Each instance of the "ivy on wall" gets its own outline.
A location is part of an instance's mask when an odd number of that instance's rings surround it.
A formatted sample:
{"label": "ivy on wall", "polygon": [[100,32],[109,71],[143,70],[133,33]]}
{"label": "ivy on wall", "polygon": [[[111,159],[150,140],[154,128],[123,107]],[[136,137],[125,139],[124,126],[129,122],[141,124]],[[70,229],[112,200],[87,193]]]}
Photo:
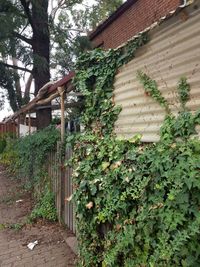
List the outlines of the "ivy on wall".
{"label": "ivy on wall", "polygon": [[171,112],[168,104],[161,94],[155,81],[142,72],[137,73],[144,90],[152,97],[166,110],[166,118],[161,129],[161,138],[159,143],[145,145],[140,142],[140,133],[129,140],[119,140],[113,132],[113,127],[121,108],[114,105],[112,98],[112,93],[114,77],[118,68],[133,58],[136,50],[147,41],[147,36],[141,35],[124,48],[107,51],[95,50],[82,56],[77,64],[77,73],[74,81],[76,88],[84,94],[86,106],[82,118],[85,128],[85,132],[67,140],[73,144],[74,154],[71,163],[74,169],[73,176],[74,192],[73,197],[76,207],[76,213],[79,248],[79,266],[90,267],[96,266],[109,267],[123,266],[128,267],[139,267],[200,266],[200,197],[200,162],[199,158],[200,148],[200,142],[195,136],[195,128],[199,121],[199,112],[193,114],[187,110],[186,103],[189,99],[189,93],[190,87],[185,78],[181,79],[177,87],[181,105],[179,116],[174,116]]}
{"label": "ivy on wall", "polygon": [[84,112],[82,118],[82,122],[85,126],[88,131],[95,128],[96,131],[99,131],[103,134],[110,133],[112,132],[114,123],[121,109],[121,108],[115,106],[112,99],[113,95],[113,86],[114,78],[118,68],[132,59],[135,55],[135,53],[139,47],[143,46],[148,40],[147,34],[142,34],[137,38],[129,42],[126,47],[123,47],[117,50],[112,49],[108,51],[104,51],[100,49],[94,50],[79,57],[79,59],[76,65],[77,72],[75,78],[74,83],[76,87],[85,97],[85,107]]}

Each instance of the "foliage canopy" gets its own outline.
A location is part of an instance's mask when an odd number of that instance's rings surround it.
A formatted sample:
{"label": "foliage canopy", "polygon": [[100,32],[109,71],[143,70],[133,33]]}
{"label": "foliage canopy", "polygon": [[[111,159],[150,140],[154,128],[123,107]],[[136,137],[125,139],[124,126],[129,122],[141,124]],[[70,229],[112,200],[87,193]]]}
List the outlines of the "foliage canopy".
{"label": "foliage canopy", "polygon": [[[50,72],[57,75],[60,74],[64,75],[73,68],[76,56],[87,49],[92,49],[86,34],[91,27],[91,21],[96,24],[110,12],[114,10],[120,5],[121,1],[117,0],[113,1],[98,1],[94,4],[89,6],[85,5],[83,0],[42,0],[32,0],[28,1],[22,0],[0,0],[0,86],[5,89],[12,109],[15,111],[30,100],[30,92],[32,80],[34,77],[35,85],[35,95],[38,91],[50,78]],[[27,86],[22,85],[23,80]],[[91,15],[95,12],[95,16]]]}

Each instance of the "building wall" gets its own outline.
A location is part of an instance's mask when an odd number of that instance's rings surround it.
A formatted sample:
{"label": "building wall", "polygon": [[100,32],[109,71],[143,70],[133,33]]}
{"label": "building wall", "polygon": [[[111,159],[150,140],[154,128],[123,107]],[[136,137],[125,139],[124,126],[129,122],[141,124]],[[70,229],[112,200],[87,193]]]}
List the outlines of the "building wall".
{"label": "building wall", "polygon": [[37,131],[37,129],[38,128],[34,127],[31,126],[29,130],[29,126],[21,124],[19,124],[19,136],[22,137],[28,135]]}
{"label": "building wall", "polygon": [[158,87],[162,94],[167,99],[173,113],[177,114],[179,110],[180,104],[178,100],[177,89],[177,85],[180,78],[184,76],[188,79],[191,89],[190,93],[191,97],[186,106],[193,112],[200,109],[200,18],[200,4],[190,6],[183,11],[188,14],[188,18],[185,22],[177,15],[167,20],[150,32],[150,42],[138,50],[135,58],[121,68],[115,78],[114,89],[114,100],[116,105],[122,106],[122,110],[115,125],[115,131],[118,136],[122,136],[129,139],[138,133],[142,134],[142,141],[147,142],[155,142],[159,140],[159,131],[166,114],[164,109],[153,99],[145,94],[144,88],[140,83],[137,76],[137,71],[141,70],[153,79],[157,80]]}
{"label": "building wall", "polygon": [[100,46],[106,49],[111,48],[115,48],[124,43],[139,32],[150,26],[153,23],[157,21],[162,17],[166,15],[171,11],[176,9],[180,4],[181,0],[138,0],[120,16],[108,26],[92,40],[95,47]]}

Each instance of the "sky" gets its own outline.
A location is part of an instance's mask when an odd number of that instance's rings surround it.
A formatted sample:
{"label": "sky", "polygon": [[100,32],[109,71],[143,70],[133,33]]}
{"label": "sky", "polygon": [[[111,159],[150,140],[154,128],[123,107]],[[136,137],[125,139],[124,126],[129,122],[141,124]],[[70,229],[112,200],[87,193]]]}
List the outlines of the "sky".
{"label": "sky", "polygon": [[5,102],[3,110],[0,111],[0,121],[1,121],[6,117],[12,114],[13,113],[7,100],[5,100]]}

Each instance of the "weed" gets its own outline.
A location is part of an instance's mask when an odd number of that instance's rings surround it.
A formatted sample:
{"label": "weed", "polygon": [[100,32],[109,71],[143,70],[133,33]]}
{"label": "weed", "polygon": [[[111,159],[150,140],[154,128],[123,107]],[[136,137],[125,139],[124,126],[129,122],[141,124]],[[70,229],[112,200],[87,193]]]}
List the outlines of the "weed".
{"label": "weed", "polygon": [[9,224],[8,223],[7,228],[12,229],[18,231],[22,229],[24,225],[24,223],[11,223],[13,224]]}
{"label": "weed", "polygon": [[50,192],[50,190],[46,187],[42,197],[36,205],[31,214],[29,218],[30,223],[38,218],[41,218],[46,219],[51,221],[55,221],[57,220],[57,216],[54,199],[54,194]]}
{"label": "weed", "polygon": [[0,224],[0,231],[5,229],[6,228],[5,224]]}

